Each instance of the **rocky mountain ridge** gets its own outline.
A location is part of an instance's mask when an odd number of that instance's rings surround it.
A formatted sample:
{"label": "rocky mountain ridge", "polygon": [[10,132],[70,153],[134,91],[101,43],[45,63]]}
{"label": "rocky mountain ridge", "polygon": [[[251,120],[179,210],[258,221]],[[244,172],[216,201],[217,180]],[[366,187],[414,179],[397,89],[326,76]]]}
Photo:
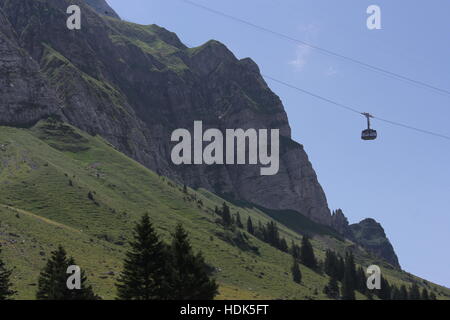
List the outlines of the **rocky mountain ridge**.
{"label": "rocky mountain ridge", "polygon": [[[292,209],[318,222],[329,225],[331,217],[323,190],[302,146],[292,140],[288,120],[280,99],[271,91],[260,74],[257,66],[250,58],[239,60],[222,44],[212,40],[197,48],[186,48],[175,34],[157,26],[140,26],[95,13],[86,7],[85,1],[70,1],[82,7],[82,30],[76,31],[65,28],[66,12],[69,1],[61,0],[34,1],[30,0],[16,1],[0,0],[1,15],[10,22],[9,32],[15,34],[15,41],[31,63],[39,64],[40,74],[56,92],[57,102],[48,103],[48,109],[31,113],[29,108],[23,108],[14,113],[14,117],[5,117],[4,124],[24,125],[58,109],[63,118],[88,133],[101,135],[123,152],[153,170],[194,187],[202,187],[236,200],[241,200],[272,209]],[[202,120],[206,128],[280,129],[280,172],[274,176],[261,177],[258,166],[250,165],[228,166],[174,166],[170,159],[170,136],[172,131],[178,128],[192,129],[194,120]],[[11,105],[11,99],[25,93],[28,89],[22,86],[15,86],[24,93],[4,95],[4,105]],[[50,92],[44,97],[55,100],[55,94]]]}

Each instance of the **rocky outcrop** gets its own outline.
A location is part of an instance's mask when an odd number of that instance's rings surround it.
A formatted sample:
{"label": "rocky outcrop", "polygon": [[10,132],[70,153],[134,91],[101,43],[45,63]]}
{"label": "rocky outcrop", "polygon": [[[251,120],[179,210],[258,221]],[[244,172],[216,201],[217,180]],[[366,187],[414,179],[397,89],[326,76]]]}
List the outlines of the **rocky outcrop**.
{"label": "rocky outcrop", "polygon": [[355,224],[349,224],[348,220],[341,209],[333,211],[331,219],[331,227],[335,229],[340,234],[346,238],[356,243],[370,252],[379,258],[382,258],[396,268],[400,268],[398,258],[394,250],[381,225],[373,219],[369,218]]}
{"label": "rocky outcrop", "polygon": [[356,242],[377,256],[382,258],[395,267],[400,268],[398,258],[389,240],[386,235],[382,226],[377,222],[373,219],[367,218],[356,224],[350,225],[352,235]]}
{"label": "rocky outcrop", "polygon": [[346,237],[347,238],[352,239],[352,234],[351,229],[350,229],[348,220],[341,209],[336,209],[338,210],[333,211],[331,219],[331,227],[332,227],[340,234]]}
{"label": "rocky outcrop", "polygon": [[[175,34],[156,26],[141,26],[103,16],[103,9],[95,7],[102,15],[88,8],[83,0],[26,0],[16,1],[0,0],[0,7],[13,27],[17,44],[32,58],[29,63],[39,65],[41,73],[58,93],[58,98],[63,104],[62,113],[67,121],[85,131],[102,136],[123,152],[153,170],[194,187],[202,187],[233,199],[247,201],[269,209],[297,211],[317,222],[330,226],[331,217],[325,196],[303,146],[291,139],[291,130],[281,101],[270,89],[262,77],[256,64],[249,58],[239,60],[222,43],[211,41],[197,48],[186,48]],[[172,131],[179,128],[192,129],[195,120],[202,120],[205,128],[279,129],[281,137],[280,146],[280,170],[275,176],[261,176],[259,165],[189,165],[175,166],[171,161],[170,154],[173,144],[169,141]],[[1,117],[4,123],[15,124],[17,120],[27,120],[53,112],[57,103],[32,98],[47,106],[46,112],[30,114],[29,109],[19,110],[14,117]],[[80,4],[83,14],[82,29],[77,31],[66,29],[66,9],[69,4]],[[16,85],[23,92],[35,92],[22,85]],[[93,5],[105,4],[105,1],[89,2]],[[0,107],[3,114],[8,107],[2,103]]]}

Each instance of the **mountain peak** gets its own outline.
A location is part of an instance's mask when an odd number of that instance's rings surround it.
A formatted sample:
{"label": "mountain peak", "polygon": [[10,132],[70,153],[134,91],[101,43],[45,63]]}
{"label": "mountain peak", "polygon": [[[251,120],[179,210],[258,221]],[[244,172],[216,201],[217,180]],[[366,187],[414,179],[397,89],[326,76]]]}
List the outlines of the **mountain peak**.
{"label": "mountain peak", "polygon": [[350,227],[354,240],[362,246],[370,251],[375,254],[375,255],[384,259],[392,265],[396,267],[400,268],[398,258],[394,250],[392,245],[387,237],[383,228],[380,223],[375,220],[371,218],[366,218],[358,223],[350,225]]}

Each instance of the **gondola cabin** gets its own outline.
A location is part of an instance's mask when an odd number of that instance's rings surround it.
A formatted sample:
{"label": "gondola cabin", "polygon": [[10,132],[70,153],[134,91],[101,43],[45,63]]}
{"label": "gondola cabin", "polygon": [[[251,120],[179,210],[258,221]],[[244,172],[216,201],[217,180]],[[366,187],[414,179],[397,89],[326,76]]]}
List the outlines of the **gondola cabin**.
{"label": "gondola cabin", "polygon": [[373,129],[367,129],[362,131],[362,135],[361,136],[362,140],[375,140],[377,137],[377,131]]}
{"label": "gondola cabin", "polygon": [[373,117],[371,114],[367,113],[363,113],[361,114],[367,118],[367,129],[363,130],[361,136],[362,140],[375,140],[377,137],[377,131],[373,129],[371,129],[370,124],[370,118],[374,118]]}

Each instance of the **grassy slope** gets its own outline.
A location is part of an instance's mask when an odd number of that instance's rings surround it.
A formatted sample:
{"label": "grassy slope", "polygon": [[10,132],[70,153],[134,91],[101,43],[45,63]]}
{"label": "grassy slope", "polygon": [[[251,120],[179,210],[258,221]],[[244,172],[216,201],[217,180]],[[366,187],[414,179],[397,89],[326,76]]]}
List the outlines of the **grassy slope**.
{"label": "grassy slope", "polygon": [[[189,190],[189,197],[182,192],[182,187],[165,178],[161,177],[120,153],[99,137],[92,137],[69,127],[41,122],[31,130],[0,127],[0,239],[7,264],[15,267],[13,280],[19,293],[17,298],[32,299],[35,293],[38,274],[52,250],[62,243],[81,267],[85,269],[95,289],[102,297],[111,299],[115,297],[114,280],[121,268],[121,263],[134,222],[145,212],[149,213],[161,236],[168,240],[175,225],[181,221],[190,233],[194,248],[201,249],[209,263],[218,269],[216,277],[221,286],[219,299],[251,299],[323,299],[322,289],[328,279],[302,266],[303,285],[292,283],[290,273],[291,257],[249,235],[249,245],[259,247],[259,255],[250,250],[244,250],[223,239],[233,237],[232,232],[224,230],[216,221],[218,217],[213,214],[214,206],[220,206],[223,200],[204,190]],[[322,234],[313,240],[317,255],[322,260],[324,248],[331,247],[342,251],[348,244]],[[230,204],[233,213],[239,211],[244,223],[249,215],[256,221],[267,222],[270,217],[257,209],[238,207]],[[400,283],[402,279],[410,281],[409,275],[385,268],[385,274],[390,281]],[[301,240],[299,234],[281,225],[281,233],[289,242]],[[361,252],[360,261],[366,264],[371,263],[370,257]],[[200,207],[194,198],[203,200],[204,206]],[[90,191],[94,196],[94,201],[87,198]]]}

